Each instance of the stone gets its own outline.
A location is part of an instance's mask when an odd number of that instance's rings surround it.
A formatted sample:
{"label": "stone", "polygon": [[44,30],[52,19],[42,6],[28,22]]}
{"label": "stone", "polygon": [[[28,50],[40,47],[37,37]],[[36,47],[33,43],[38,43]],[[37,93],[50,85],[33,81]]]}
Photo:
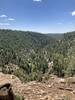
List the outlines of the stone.
{"label": "stone", "polygon": [[12,88],[10,83],[6,83],[6,84],[0,86],[0,100],[14,100],[14,96]]}

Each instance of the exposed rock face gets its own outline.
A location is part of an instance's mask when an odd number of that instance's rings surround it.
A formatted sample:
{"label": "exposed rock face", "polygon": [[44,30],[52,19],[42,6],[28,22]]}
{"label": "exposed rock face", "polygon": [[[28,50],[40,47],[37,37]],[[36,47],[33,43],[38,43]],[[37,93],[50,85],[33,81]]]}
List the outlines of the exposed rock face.
{"label": "exposed rock face", "polygon": [[12,89],[11,84],[7,83],[5,84],[0,86],[0,100],[14,100],[14,95]]}

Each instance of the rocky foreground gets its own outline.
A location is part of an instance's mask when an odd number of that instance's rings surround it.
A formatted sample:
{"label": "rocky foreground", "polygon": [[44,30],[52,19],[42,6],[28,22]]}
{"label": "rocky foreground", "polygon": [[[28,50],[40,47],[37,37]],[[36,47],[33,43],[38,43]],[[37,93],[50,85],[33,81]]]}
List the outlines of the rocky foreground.
{"label": "rocky foreground", "polygon": [[6,75],[2,73],[0,73],[0,86],[3,84],[10,83],[12,86],[13,92],[16,94],[22,95],[25,99],[26,100],[75,100],[75,77],[65,78],[66,79],[59,78],[55,76],[52,75],[48,81],[40,82],[33,81],[31,82],[26,83],[26,84],[21,82],[16,76],[7,74],[8,75]]}

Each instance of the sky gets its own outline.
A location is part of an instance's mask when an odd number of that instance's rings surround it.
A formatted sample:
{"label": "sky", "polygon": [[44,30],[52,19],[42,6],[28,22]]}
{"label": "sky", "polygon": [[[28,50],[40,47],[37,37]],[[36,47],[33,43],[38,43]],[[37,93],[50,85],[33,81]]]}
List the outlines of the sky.
{"label": "sky", "polygon": [[63,33],[71,31],[75,31],[75,0],[0,0],[0,29],[11,29],[16,30],[33,31],[45,33]]}

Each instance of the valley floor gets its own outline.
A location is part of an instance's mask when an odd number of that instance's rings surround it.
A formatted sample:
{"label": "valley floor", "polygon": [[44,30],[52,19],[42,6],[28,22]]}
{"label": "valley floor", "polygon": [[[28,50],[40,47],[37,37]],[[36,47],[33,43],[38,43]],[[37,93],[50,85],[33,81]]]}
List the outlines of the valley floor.
{"label": "valley floor", "polygon": [[21,95],[23,95],[25,98],[25,100],[75,100],[75,77],[66,78],[66,79],[59,78],[53,75],[52,75],[48,81],[40,82],[33,81],[31,82],[26,83],[22,83],[16,76],[7,74],[8,75],[6,75],[2,73],[0,73],[0,85],[7,83],[11,83],[12,85],[12,86],[14,93]]}

